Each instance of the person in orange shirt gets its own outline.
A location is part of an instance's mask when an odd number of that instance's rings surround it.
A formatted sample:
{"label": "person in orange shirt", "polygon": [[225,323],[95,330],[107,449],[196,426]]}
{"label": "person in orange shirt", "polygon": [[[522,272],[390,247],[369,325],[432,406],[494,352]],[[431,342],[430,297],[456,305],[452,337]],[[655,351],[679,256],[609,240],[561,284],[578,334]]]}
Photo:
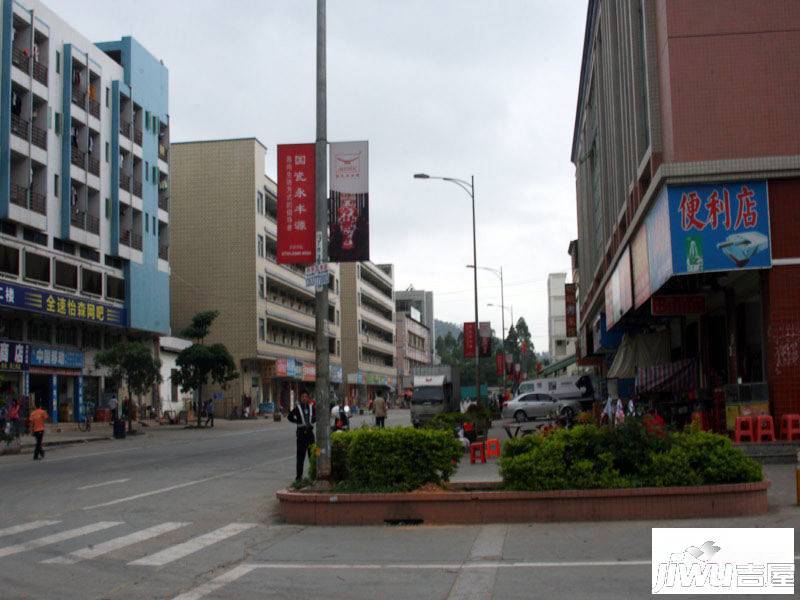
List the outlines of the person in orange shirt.
{"label": "person in orange shirt", "polygon": [[45,453],[42,447],[43,437],[45,429],[45,422],[48,418],[47,412],[39,406],[31,413],[29,417],[31,425],[31,429],[36,441],[36,446],[34,451],[33,460],[37,460],[41,457],[44,458]]}

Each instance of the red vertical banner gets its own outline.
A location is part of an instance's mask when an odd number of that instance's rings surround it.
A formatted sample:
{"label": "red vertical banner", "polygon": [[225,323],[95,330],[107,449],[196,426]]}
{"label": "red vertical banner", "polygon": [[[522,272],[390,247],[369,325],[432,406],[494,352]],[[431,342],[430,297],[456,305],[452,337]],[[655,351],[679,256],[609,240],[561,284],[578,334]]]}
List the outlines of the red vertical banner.
{"label": "red vertical banner", "polygon": [[496,372],[497,376],[504,376],[504,367],[505,363],[503,353],[497,353],[495,359],[496,357]]}
{"label": "red vertical banner", "polygon": [[315,239],[316,235],[315,168],[315,144],[298,144],[278,145],[278,168],[277,263],[282,264],[314,264],[316,257]]}
{"label": "red vertical banner", "polygon": [[565,284],[565,307],[566,337],[577,337],[577,317],[576,294],[576,287],[574,283]]}
{"label": "red vertical banner", "polygon": [[475,358],[477,353],[477,327],[475,322],[465,322],[463,329],[463,352],[465,358]]}

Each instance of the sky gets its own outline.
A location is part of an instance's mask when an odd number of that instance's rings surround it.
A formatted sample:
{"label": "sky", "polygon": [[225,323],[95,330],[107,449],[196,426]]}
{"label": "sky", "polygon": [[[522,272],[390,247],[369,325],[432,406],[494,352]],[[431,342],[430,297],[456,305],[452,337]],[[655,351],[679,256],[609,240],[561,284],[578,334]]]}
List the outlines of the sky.
{"label": "sky", "polygon": [[[328,141],[369,140],[371,253],[373,262],[395,264],[395,287],[434,290],[435,318],[460,323],[474,320],[473,277],[465,265],[473,263],[470,196],[449,182],[412,179],[415,172],[466,179],[475,176],[478,265],[504,270],[506,307],[529,323],[537,350],[547,350],[547,273],[571,271],[567,247],[576,234],[574,169],[570,157],[587,0],[329,0],[327,29]],[[134,36],[169,68],[171,140],[178,141],[255,136],[268,147],[267,174],[276,177],[276,144],[315,141],[316,0],[124,0],[44,0],[47,5],[94,42]],[[486,306],[501,303],[499,279],[483,270],[478,277],[479,316],[500,333],[501,309]]]}

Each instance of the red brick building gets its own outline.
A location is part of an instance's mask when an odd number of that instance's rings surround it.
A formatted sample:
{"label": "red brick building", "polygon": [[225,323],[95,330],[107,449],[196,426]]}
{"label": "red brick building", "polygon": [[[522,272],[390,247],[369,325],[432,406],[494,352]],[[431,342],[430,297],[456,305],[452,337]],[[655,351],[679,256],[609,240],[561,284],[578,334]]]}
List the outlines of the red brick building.
{"label": "red brick building", "polygon": [[[638,336],[651,336],[666,371],[687,368],[689,384],[661,386],[661,401],[699,405],[725,411],[720,398],[745,413],[744,405],[762,393],[772,414],[800,413],[800,106],[800,3],[795,0],[728,0],[721,2],[686,0],[589,0],[571,160],[576,166],[581,357],[585,361],[601,362],[604,374],[613,365],[625,336],[629,342]],[[624,379],[627,393],[642,391],[641,380]],[[648,367],[647,359],[639,355],[633,362]]]}

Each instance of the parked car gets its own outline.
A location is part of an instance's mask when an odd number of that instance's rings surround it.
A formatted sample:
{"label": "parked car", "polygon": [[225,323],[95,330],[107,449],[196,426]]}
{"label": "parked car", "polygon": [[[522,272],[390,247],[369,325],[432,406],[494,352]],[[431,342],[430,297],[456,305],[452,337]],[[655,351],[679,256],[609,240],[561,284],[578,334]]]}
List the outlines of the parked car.
{"label": "parked car", "polygon": [[581,409],[581,400],[577,398],[557,398],[548,394],[538,393],[526,393],[518,395],[504,405],[501,416],[505,419],[513,419],[518,422],[524,422],[529,420],[546,419],[553,415],[565,416],[572,419]]}

